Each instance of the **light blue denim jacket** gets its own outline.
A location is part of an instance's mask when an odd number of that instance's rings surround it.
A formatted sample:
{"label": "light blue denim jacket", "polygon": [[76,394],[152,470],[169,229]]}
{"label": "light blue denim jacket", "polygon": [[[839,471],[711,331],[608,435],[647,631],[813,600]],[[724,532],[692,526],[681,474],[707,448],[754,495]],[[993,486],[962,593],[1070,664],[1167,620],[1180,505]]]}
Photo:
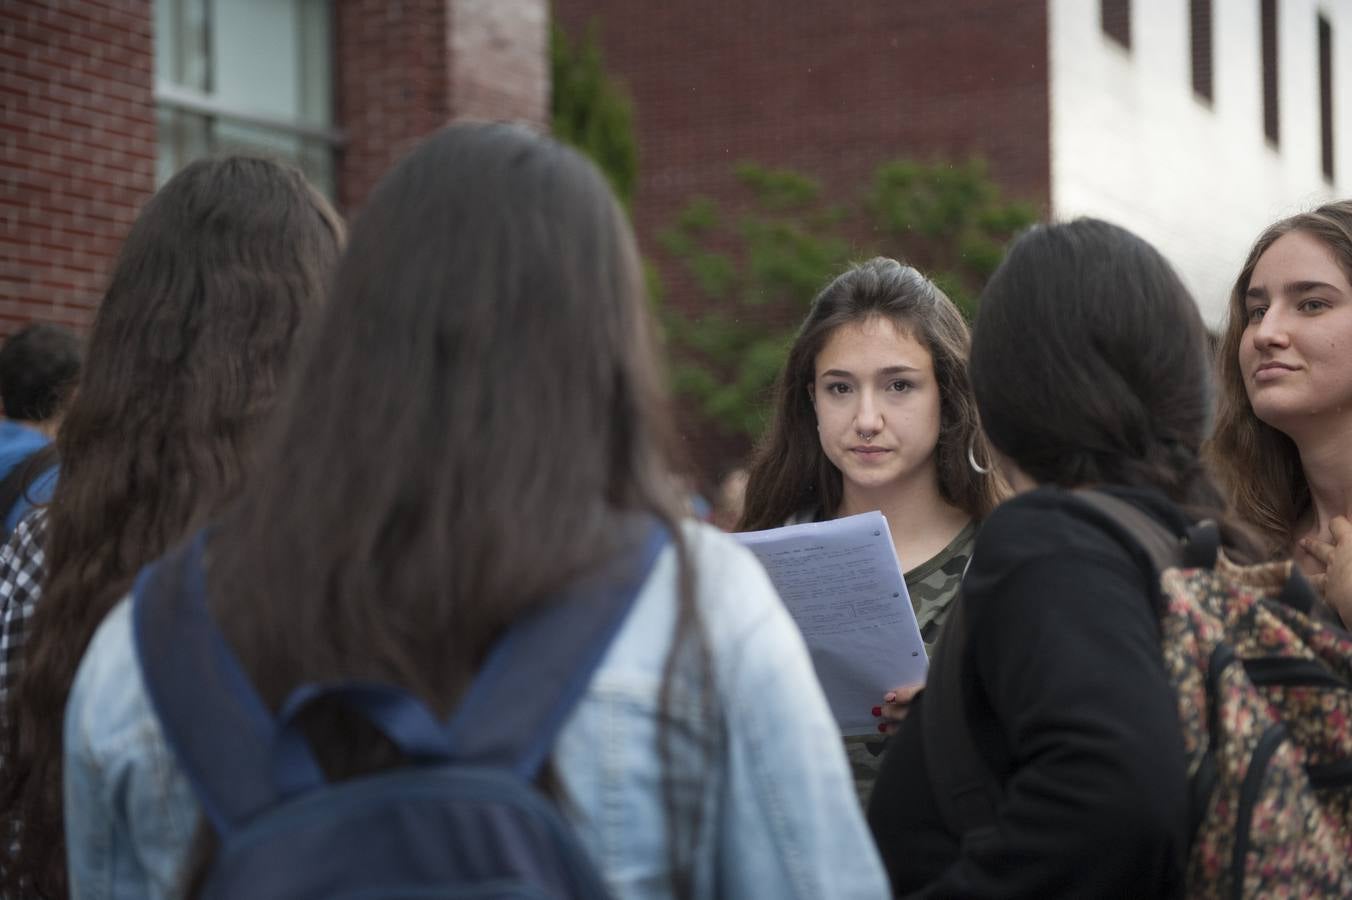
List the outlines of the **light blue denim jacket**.
{"label": "light blue denim jacket", "polygon": [[[711,528],[691,524],[687,530],[698,573],[697,594],[726,731],[722,754],[690,778],[701,807],[694,875],[696,897],[881,898],[889,896],[885,875],[856,800],[840,740],[799,633],[753,556]],[[129,602],[123,601],[102,624],[81,665],[67,706],[65,726],[65,810],[72,897],[77,898],[175,898],[199,817],[196,801],[166,746],[146,695],[133,648]],[[671,897],[660,757],[657,750],[659,693],[676,610],[676,562],[670,549],[661,558],[587,693],[562,731],[552,760],[568,801],[563,808],[617,899]],[[672,708],[694,728],[708,728],[693,699]]]}

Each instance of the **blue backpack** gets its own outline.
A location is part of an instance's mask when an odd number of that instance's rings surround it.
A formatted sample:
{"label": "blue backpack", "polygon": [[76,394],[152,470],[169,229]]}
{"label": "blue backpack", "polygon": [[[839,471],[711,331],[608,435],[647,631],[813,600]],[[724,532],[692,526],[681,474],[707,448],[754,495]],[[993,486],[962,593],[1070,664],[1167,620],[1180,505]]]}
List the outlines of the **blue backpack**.
{"label": "blue backpack", "polygon": [[[309,684],[296,688],[276,715],[266,707],[208,612],[203,566],[204,534],[140,574],[134,588],[133,617],[136,648],[148,694],[166,739],[220,844],[199,896],[206,898],[477,898],[602,898],[608,894],[589,856],[554,805],[533,785],[568,715],[583,695],[668,538],[655,523],[597,573],[566,589],[544,608],[517,624],[498,642],[450,719],[442,722],[420,701],[399,687],[369,682]],[[320,699],[344,703],[389,738],[412,763],[331,784],[296,721],[301,712]]]}

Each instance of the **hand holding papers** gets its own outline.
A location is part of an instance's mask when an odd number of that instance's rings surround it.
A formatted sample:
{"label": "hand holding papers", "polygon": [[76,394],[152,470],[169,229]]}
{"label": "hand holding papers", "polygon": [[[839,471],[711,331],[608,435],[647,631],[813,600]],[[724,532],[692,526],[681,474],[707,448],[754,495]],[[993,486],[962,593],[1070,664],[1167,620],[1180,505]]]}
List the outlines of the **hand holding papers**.
{"label": "hand holding papers", "polygon": [[928,660],[884,516],[877,511],[845,518],[734,535],[759,558],[803,634],[825,693],[844,735],[876,732],[876,721],[869,712],[888,689],[924,680]]}

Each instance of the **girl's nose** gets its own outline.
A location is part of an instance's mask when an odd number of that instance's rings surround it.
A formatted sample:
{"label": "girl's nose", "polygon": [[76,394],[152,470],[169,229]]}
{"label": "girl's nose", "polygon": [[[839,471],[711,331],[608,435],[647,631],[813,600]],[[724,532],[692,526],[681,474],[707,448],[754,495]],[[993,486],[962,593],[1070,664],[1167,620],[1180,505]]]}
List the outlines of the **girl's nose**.
{"label": "girl's nose", "polygon": [[1289,345],[1289,335],[1284,314],[1278,309],[1270,306],[1251,333],[1255,349],[1263,350],[1273,347],[1283,347]]}

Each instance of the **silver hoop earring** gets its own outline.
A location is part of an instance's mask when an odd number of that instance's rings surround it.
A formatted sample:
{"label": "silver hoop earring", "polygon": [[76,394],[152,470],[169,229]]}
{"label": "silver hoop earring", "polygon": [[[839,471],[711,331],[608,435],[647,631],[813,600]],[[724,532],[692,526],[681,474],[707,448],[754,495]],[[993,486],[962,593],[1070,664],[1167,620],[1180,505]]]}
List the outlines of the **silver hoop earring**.
{"label": "silver hoop earring", "polygon": [[967,455],[969,464],[974,471],[980,475],[986,475],[990,474],[991,470],[990,466],[984,467],[978,464],[974,455],[974,448],[973,443],[969,443]]}

